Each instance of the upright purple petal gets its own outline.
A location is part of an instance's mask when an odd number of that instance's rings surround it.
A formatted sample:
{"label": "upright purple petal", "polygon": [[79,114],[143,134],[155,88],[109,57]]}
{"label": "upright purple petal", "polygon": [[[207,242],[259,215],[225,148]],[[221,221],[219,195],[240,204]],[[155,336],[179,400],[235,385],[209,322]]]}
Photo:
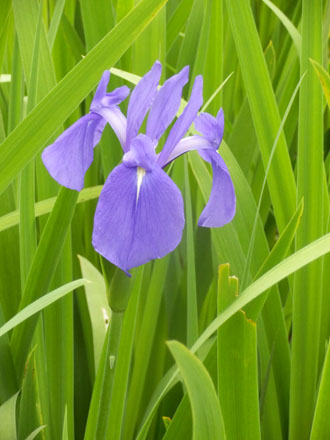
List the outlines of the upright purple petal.
{"label": "upright purple petal", "polygon": [[129,150],[130,144],[133,138],[137,136],[138,132],[147,112],[151,105],[157,92],[157,88],[161,74],[161,65],[159,61],[156,61],[150,71],[142,78],[134,89],[131,95],[128,107],[127,116],[127,134],[125,152]]}
{"label": "upright purple petal", "polygon": [[203,159],[211,162],[213,171],[213,184],[209,200],[200,217],[198,222],[199,226],[210,227],[220,227],[230,222],[234,218],[236,207],[236,200],[234,188],[228,169],[225,163],[216,150],[205,150],[199,152]]}
{"label": "upright purple petal", "polygon": [[158,92],[150,110],[147,123],[146,134],[152,139],[158,141],[174,118],[180,106],[183,86],[188,82],[189,72],[189,66],[185,66],[178,74],[173,76],[167,80]]}
{"label": "upright purple petal", "polygon": [[221,108],[216,118],[211,115],[207,113],[202,113],[198,116],[194,122],[195,127],[198,132],[202,133],[204,137],[210,141],[215,143],[217,148],[219,146],[222,140],[224,129],[224,116]]}
{"label": "upright purple petal", "polygon": [[42,154],[42,159],[46,168],[52,177],[59,183],[65,187],[79,191],[84,187],[84,177],[86,172],[93,160],[93,148],[95,144],[99,139],[99,124],[102,124],[101,117],[95,114],[88,114],[80,119],[70,127],[62,133],[56,141],[45,149]]}
{"label": "upright purple petal", "polygon": [[146,171],[142,179],[141,185],[138,192],[138,169],[121,164],[112,171],[107,180],[101,193],[94,218],[93,245],[97,252],[126,272],[131,268],[144,264],[153,259],[162,257],[174,250],[181,240],[184,223],[183,203],[181,194],[177,187],[164,171],[157,167],[152,171]]}
{"label": "upright purple petal", "polygon": [[168,162],[168,158],[174,148],[185,134],[188,130],[197,115],[198,111],[202,104],[203,100],[202,92],[203,86],[203,80],[201,75],[196,77],[190,98],[182,114],[175,123],[173,127],[159,156],[158,161],[159,166],[162,167]]}
{"label": "upright purple petal", "polygon": [[109,70],[105,70],[102,75],[101,79],[98,85],[90,107],[91,109],[94,108],[101,106],[101,101],[106,94],[107,88],[109,82],[110,76],[110,72]]}

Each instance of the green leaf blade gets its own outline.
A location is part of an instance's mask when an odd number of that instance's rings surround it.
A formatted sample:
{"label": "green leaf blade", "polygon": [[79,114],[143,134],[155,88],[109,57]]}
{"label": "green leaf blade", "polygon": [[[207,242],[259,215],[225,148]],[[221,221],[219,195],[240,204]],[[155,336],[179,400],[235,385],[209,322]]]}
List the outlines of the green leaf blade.
{"label": "green leaf blade", "polygon": [[167,343],[172,354],[177,364],[188,392],[192,409],[193,421],[193,440],[212,439],[226,439],[219,402],[211,379],[202,363],[183,345],[176,341],[169,341]]}

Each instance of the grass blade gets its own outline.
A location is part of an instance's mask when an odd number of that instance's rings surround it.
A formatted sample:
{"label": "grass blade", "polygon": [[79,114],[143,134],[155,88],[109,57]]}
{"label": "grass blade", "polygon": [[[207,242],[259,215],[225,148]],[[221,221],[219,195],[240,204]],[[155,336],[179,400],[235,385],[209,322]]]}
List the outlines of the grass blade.
{"label": "grass blade", "polygon": [[[0,374],[2,379],[0,382],[0,403],[3,403],[5,401],[16,392],[18,388],[16,374],[12,356],[10,344],[8,336],[7,335],[0,338]],[[0,325],[4,325],[4,318],[0,306]]]}
{"label": "grass blade", "polygon": [[48,32],[47,38],[50,51],[52,50],[57,32],[59,27],[60,21],[62,16],[65,3],[65,0],[61,0],[57,2],[56,2],[53,15],[51,21]]}
{"label": "grass blade", "polygon": [[297,51],[297,52],[300,58],[301,55],[301,36],[299,32],[294,25],[282,11],[273,3],[269,0],[263,0],[263,1],[274,13],[279,19],[285,27],[290,35],[293,41]]}
{"label": "grass blade", "polygon": [[96,0],[92,3],[87,0],[80,0],[80,4],[82,16],[84,32],[88,51],[98,43],[106,33],[110,30],[114,23],[114,19],[112,13],[112,9],[106,0]]}
{"label": "grass blade", "polygon": [[93,337],[94,363],[94,371],[97,371],[104,341],[111,314],[106,294],[106,288],[103,277],[97,269],[86,259],[80,256],[78,256],[83,277],[91,281],[91,283],[85,286],[86,299],[90,317]]}
{"label": "grass blade", "polygon": [[315,440],[324,438],[325,439],[330,437],[330,425],[328,419],[328,410],[330,403],[330,344],[328,344],[327,352],[323,368],[321,380],[318,395],[314,416],[311,435],[310,439]]}
{"label": "grass blade", "polygon": [[188,392],[192,409],[193,425],[193,440],[210,439],[217,439],[221,440],[226,438],[224,428],[219,402],[211,379],[201,361],[196,357],[182,344],[176,341],[169,341],[167,344],[177,364]]}
{"label": "grass blade", "polygon": [[155,336],[155,332],[157,321],[159,315],[162,298],[161,291],[164,284],[168,266],[168,257],[155,262],[151,278],[148,289],[147,296],[143,311],[143,320],[139,331],[137,340],[135,344],[135,360],[131,378],[127,403],[126,410],[126,420],[130,421],[124,425],[124,437],[129,438],[134,438],[134,434],[136,423],[138,419],[143,392],[147,377],[147,371],[150,360],[152,345]]}
{"label": "grass blade", "polygon": [[[35,203],[34,212],[35,217],[38,217],[47,214],[51,212],[56,202],[57,197],[51,197],[51,198]],[[103,187],[103,184],[98,186],[92,187],[84,189],[79,193],[78,197],[77,204],[82,203],[98,198]],[[17,210],[0,217],[0,232],[10,228],[18,224],[20,214],[19,210]]]}
{"label": "grass blade", "polygon": [[[36,428],[40,426],[40,414],[37,409],[40,404],[38,396],[37,383],[35,371],[36,370],[35,353],[35,349],[33,349],[30,354],[26,364],[26,369],[22,385],[19,408],[18,427],[18,440],[25,440],[31,432],[33,432]],[[31,406],[31,402],[35,402],[35,404]]]}
{"label": "grass blade", "polygon": [[44,430],[46,426],[44,425],[41,426],[37,428],[31,433],[28,436],[25,440],[34,440],[38,435],[38,434]]}
{"label": "grass blade", "polygon": [[[324,200],[323,195],[323,125],[322,90],[318,79],[309,60],[310,56],[317,61],[322,61],[322,1],[316,2],[310,0],[303,0],[302,19],[302,52],[300,70],[302,75],[307,70],[306,77],[300,88],[298,144],[297,175],[298,199],[304,198],[305,209],[296,238],[296,248],[298,249],[322,235],[324,222],[323,215]],[[298,438],[302,440],[309,438],[314,410],[315,395],[318,378],[322,289],[322,281],[323,265],[321,259],[295,274],[293,298],[292,337],[292,360],[290,402],[290,439]]]}
{"label": "grass blade", "polygon": [[330,76],[328,72],[317,62],[311,59],[310,60],[318,76],[322,86],[324,94],[325,95],[328,106],[330,107]]}
{"label": "grass blade", "polygon": [[47,294],[30,304],[19,312],[12,318],[0,327],[0,337],[2,336],[22,323],[32,316],[44,309],[69,293],[73,290],[81,286],[86,285],[90,281],[83,279],[79,279],[62,286]]}
{"label": "grass blade", "polygon": [[[218,348],[218,393],[222,411],[226,433],[228,439],[237,439],[241,438],[255,440],[260,439],[259,406],[258,395],[257,354],[256,323],[248,319],[244,311],[239,311],[218,330],[217,340]],[[228,305],[234,301],[238,294],[238,278],[229,276],[229,264],[219,266],[218,291],[218,313],[225,309]]]}
{"label": "grass blade", "polygon": [[198,313],[197,298],[196,283],[195,260],[194,240],[193,233],[193,224],[190,189],[187,158],[184,158],[185,191],[186,226],[187,240],[187,345],[188,347],[192,346],[195,341],[198,337]]}
{"label": "grass blade", "polygon": [[281,261],[287,254],[289,250],[295,236],[303,214],[304,205],[302,200],[298,206],[296,212],[283,232],[280,236],[264,262],[260,268],[255,276],[255,280],[256,279],[269,270]]}
{"label": "grass blade", "polygon": [[17,438],[16,429],[16,405],[19,392],[17,393],[14,395],[4,403],[0,407],[0,419],[2,422],[0,429],[1,440],[13,440]]}
{"label": "grass blade", "polygon": [[[62,188],[49,218],[45,227],[32,263],[23,293],[20,305],[20,310],[38,298],[42,293],[47,291],[50,284],[63,249],[69,226],[70,226],[78,196],[78,192]],[[15,363],[19,377],[21,377],[35,327],[37,321],[33,319],[14,329],[12,339],[12,346]]]}
{"label": "grass blade", "polygon": [[275,154],[276,148],[285,123],[290,110],[304,77],[304,73],[298,83],[291,98],[282,120],[275,139],[267,165],[261,191],[259,198],[258,204],[252,231],[251,238],[248,251],[247,258],[242,279],[242,284],[243,288],[245,287],[247,280],[248,275],[250,271],[250,265],[253,251],[255,243],[255,237],[258,219],[260,213],[261,205],[263,197],[267,179],[273,158]]}
{"label": "grass blade", "polygon": [[[19,200],[20,214],[19,233],[20,255],[21,286],[22,284],[22,291],[30,268],[37,245],[36,230],[34,211],[35,193],[35,173],[34,160],[27,164],[26,168],[22,170],[19,180]],[[28,114],[32,110],[36,103],[36,99],[38,87],[38,77],[39,51],[42,23],[43,2],[40,2],[36,32],[32,56],[30,79],[28,90],[28,99],[27,110]]]}
{"label": "grass blade", "polygon": [[[280,125],[280,117],[268,71],[249,1],[241,0],[233,2],[227,0],[226,4],[239,59],[243,77],[259,144],[260,151],[265,169],[268,163],[272,146]],[[284,135],[282,134],[279,139],[277,148],[271,164],[267,181],[279,230],[283,230],[295,211],[296,189],[292,168]],[[279,174],[283,177],[278,179]]]}

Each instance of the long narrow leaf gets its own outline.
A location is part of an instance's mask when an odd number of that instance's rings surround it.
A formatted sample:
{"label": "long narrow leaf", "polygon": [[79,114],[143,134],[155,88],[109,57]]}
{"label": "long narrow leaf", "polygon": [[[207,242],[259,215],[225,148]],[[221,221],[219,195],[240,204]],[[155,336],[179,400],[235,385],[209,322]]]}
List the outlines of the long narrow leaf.
{"label": "long narrow leaf", "polygon": [[[227,9],[236,46],[254,123],[264,167],[266,169],[271,153],[271,149],[280,125],[280,117],[268,71],[251,9],[250,2],[246,0],[239,0],[234,2],[227,0]],[[294,213],[295,208],[296,190],[294,178],[285,138],[283,134],[279,138],[277,149],[271,164],[267,181],[274,209],[276,220],[281,232]],[[281,180],[277,177],[281,175]]]}
{"label": "long narrow leaf", "polygon": [[171,341],[167,343],[172,354],[177,364],[187,388],[192,408],[193,422],[193,440],[210,439],[217,439],[221,440],[226,438],[224,428],[221,412],[218,399],[212,382],[205,368],[199,359],[192,354],[189,350],[180,343],[176,341]]}
{"label": "long narrow leaf", "polygon": [[[322,235],[324,226],[324,205],[323,192],[324,188],[323,171],[323,125],[322,90],[318,79],[309,60],[310,56],[317,61],[322,61],[322,1],[302,0],[302,52],[300,68],[301,74],[307,70],[306,78],[300,88],[297,172],[297,192],[299,199],[304,198],[305,209],[296,238],[296,248],[298,249]],[[314,410],[314,399],[318,380],[319,360],[322,293],[322,281],[323,265],[321,259],[295,274],[293,299],[292,338],[292,361],[290,399],[290,439],[298,438],[304,440],[309,438]]]}
{"label": "long narrow leaf", "polygon": [[29,318],[47,307],[59,299],[63,297],[69,293],[73,290],[81,286],[85,285],[89,283],[89,281],[84,279],[80,279],[69,283],[45,295],[41,298],[36,301],[30,304],[19,312],[11,319],[4,324],[4,325],[0,327],[0,337],[8,332]]}

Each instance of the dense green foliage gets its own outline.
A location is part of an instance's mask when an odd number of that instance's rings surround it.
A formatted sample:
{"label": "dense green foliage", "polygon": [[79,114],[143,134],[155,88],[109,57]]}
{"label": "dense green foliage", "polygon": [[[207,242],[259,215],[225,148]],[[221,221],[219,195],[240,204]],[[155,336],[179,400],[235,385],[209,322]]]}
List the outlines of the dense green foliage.
{"label": "dense green foliage", "polygon": [[[330,289],[330,247],[329,216],[330,152],[329,0],[39,0],[0,0],[0,440],[130,439],[325,440],[330,438]],[[182,241],[173,254],[132,270],[132,279],[102,258],[92,248],[91,237],[96,202],[107,175],[121,160],[121,145],[108,126],[104,132],[80,194],[60,186],[50,178],[39,157],[42,150],[89,109],[92,95],[104,69],[111,69],[110,90],[124,84],[132,88],[158,58],[164,67],[162,81],[186,65],[190,65],[190,81],[183,94],[187,100],[196,74],[204,77],[204,109],[215,115],[222,105],[225,116],[225,135],[219,151],[231,173],[237,197],[237,213],[232,223],[217,229],[197,228],[197,220],[211,192],[212,170],[195,151],[181,157],[167,169],[184,196],[186,224]]]}

